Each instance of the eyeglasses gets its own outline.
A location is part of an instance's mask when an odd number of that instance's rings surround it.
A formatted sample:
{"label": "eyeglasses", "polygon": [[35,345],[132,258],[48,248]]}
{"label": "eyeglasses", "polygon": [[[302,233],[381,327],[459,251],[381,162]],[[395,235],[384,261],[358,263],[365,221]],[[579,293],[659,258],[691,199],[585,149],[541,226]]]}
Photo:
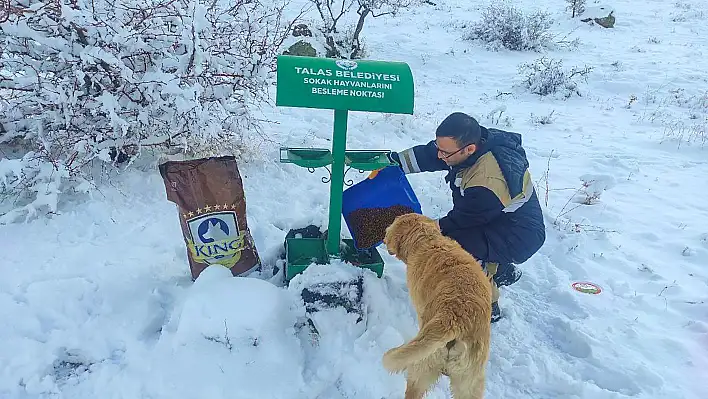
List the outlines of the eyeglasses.
{"label": "eyeglasses", "polygon": [[463,150],[467,147],[467,145],[463,146],[457,150],[451,153],[447,151],[445,151],[439,148],[437,142],[433,142],[438,152],[439,153],[443,155],[443,159],[446,159],[458,153]]}

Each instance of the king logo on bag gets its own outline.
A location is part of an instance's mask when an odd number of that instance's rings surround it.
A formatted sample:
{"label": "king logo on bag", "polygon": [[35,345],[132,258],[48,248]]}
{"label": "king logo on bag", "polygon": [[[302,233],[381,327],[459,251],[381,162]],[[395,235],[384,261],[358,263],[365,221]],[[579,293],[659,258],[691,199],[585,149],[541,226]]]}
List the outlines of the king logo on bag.
{"label": "king logo on bag", "polygon": [[231,268],[239,261],[244,245],[244,235],[240,233],[235,211],[222,211],[207,214],[186,220],[189,233],[188,246],[192,254],[193,259],[199,262],[211,265],[218,264]]}

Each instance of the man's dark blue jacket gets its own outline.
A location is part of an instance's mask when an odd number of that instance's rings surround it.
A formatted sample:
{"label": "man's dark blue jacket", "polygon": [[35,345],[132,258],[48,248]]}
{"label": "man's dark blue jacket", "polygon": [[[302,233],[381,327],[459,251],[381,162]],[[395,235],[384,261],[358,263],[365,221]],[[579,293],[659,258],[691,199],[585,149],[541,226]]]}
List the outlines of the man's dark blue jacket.
{"label": "man's dark blue jacket", "polygon": [[446,179],[452,189],[453,209],[439,220],[442,233],[456,240],[469,252],[481,261],[500,263],[523,263],[539,250],[545,241],[545,227],[541,208],[528,169],[529,164],[519,134],[480,126],[482,133],[482,140],[476,152],[461,164],[451,167],[437,157],[437,149],[434,141],[392,154],[393,160],[399,163],[405,174],[423,172],[448,171]]}

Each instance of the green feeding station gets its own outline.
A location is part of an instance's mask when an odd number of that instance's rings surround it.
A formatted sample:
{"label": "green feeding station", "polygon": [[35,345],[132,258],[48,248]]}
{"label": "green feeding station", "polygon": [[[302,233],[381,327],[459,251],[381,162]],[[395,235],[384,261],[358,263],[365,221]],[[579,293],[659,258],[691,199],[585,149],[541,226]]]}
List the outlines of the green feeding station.
{"label": "green feeding station", "polygon": [[[421,213],[420,204],[402,170],[389,159],[390,150],[346,149],[348,111],[413,114],[414,102],[414,90],[411,70],[406,63],[366,60],[349,60],[281,55],[277,61],[277,85],[276,106],[283,106],[334,110],[332,148],[280,148],[280,162],[307,168],[313,174],[317,168],[325,168],[331,176],[322,178],[323,183],[330,183],[329,218],[327,231],[323,233],[315,226],[289,231],[284,244],[285,254],[284,277],[287,282],[313,264],[329,264],[331,259],[340,259],[354,265],[372,270],[379,278],[383,274],[384,262],[377,248],[382,242],[382,223],[391,223],[391,209]],[[359,305],[363,289],[361,280],[354,282],[341,282],[339,287],[343,297],[338,298],[333,287],[309,287],[303,291],[303,298],[308,305],[315,303],[344,306],[349,311],[361,311]],[[380,170],[375,176],[354,184],[352,180],[345,181],[345,174],[352,169],[362,172]],[[341,239],[342,216],[353,238]],[[351,285],[357,286],[357,300],[351,300]],[[376,214],[367,212],[382,212],[389,216],[378,220]],[[379,233],[356,234],[368,228]]]}

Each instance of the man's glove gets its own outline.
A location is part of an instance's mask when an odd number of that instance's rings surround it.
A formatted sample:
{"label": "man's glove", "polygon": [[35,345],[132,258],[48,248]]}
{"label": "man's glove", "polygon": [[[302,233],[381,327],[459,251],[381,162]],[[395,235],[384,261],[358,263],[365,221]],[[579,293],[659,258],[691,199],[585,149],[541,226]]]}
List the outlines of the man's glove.
{"label": "man's glove", "polygon": [[[398,161],[398,157],[397,153],[391,152],[387,154],[387,157],[390,163],[395,164],[390,166],[400,166],[400,162]],[[376,177],[376,175],[384,168],[380,168],[373,171],[372,171],[368,177],[368,179],[372,179]],[[392,155],[395,154],[397,155]]]}

